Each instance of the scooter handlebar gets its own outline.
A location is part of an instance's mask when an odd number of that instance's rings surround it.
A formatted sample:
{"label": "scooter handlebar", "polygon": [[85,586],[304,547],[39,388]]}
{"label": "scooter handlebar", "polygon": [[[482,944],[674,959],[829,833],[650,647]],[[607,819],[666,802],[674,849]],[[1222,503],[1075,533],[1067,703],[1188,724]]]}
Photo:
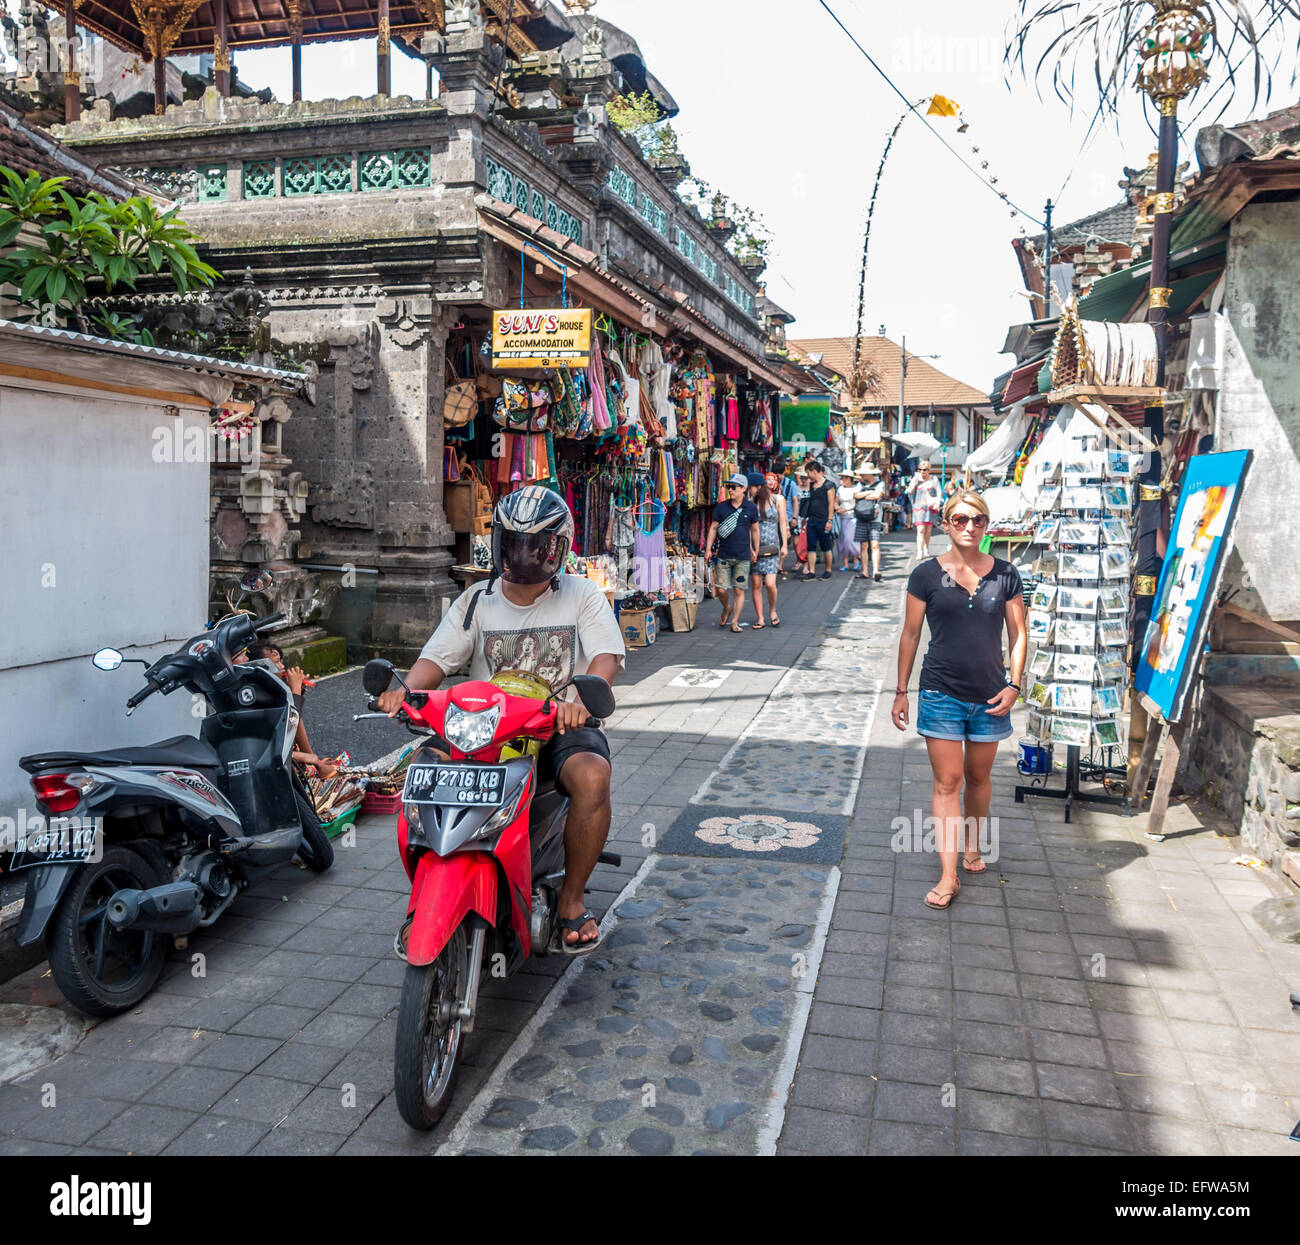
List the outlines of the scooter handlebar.
{"label": "scooter handlebar", "polygon": [[145,687],[130,697],[126,703],[126,707],[128,714],[141,703],[150,696],[159,690],[158,685],[149,682]]}
{"label": "scooter handlebar", "polygon": [[256,622],[253,626],[253,630],[259,634],[264,631],[286,620],[283,612],[278,611]]}

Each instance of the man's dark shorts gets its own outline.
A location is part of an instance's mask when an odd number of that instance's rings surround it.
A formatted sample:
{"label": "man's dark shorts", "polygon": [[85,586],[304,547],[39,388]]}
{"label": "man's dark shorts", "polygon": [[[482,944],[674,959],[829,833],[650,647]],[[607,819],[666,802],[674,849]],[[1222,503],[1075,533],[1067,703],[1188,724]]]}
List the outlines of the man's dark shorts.
{"label": "man's dark shorts", "polygon": [[604,758],[608,763],[611,759],[608,741],[602,729],[590,727],[579,727],[554,736],[543,747],[539,756],[539,782],[555,782],[556,786],[567,795],[572,795],[564,786],[560,777],[565,763],[570,757],[578,753],[590,753]]}
{"label": "man's dark shorts", "polygon": [[834,546],[834,538],[831,531],[826,530],[824,522],[818,523],[809,521],[807,528],[807,552],[831,552]]}

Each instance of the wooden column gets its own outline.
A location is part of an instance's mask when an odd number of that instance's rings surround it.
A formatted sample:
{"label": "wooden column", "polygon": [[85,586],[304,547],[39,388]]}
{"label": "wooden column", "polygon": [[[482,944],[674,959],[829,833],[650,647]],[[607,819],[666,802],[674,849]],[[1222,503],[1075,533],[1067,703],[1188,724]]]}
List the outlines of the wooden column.
{"label": "wooden column", "polygon": [[378,79],[377,90],[380,95],[387,96],[391,94],[390,27],[389,0],[378,0],[378,37],[377,41]]}
{"label": "wooden column", "polygon": [[214,75],[216,88],[221,96],[228,98],[230,94],[231,62],[227,28],[227,0],[214,0]]}
{"label": "wooden column", "polygon": [[164,113],[166,102],[166,58],[160,55],[154,57],[154,78],[155,114],[160,115]]}
{"label": "wooden column", "polygon": [[300,37],[295,35],[291,50],[292,82],[292,101],[299,102],[302,98],[302,48]]}
{"label": "wooden column", "polygon": [[293,102],[300,102],[302,98],[302,38],[303,28],[301,8],[301,0],[287,0],[291,41],[291,98]]}
{"label": "wooden column", "polygon": [[78,48],[75,0],[66,0],[64,16],[67,59],[64,72],[65,94],[65,123],[71,123],[78,121],[81,114],[79,61],[77,54]]}

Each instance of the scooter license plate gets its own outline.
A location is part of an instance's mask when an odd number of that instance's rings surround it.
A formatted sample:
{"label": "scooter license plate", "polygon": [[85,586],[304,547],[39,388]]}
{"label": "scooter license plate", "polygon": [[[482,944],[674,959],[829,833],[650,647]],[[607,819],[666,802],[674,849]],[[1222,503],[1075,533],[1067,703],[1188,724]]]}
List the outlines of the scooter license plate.
{"label": "scooter license plate", "polygon": [[9,864],[10,871],[47,864],[78,863],[99,858],[99,820],[62,819],[52,818],[47,827],[20,832],[14,842],[14,853]]}
{"label": "scooter license plate", "polygon": [[408,768],[403,795],[404,802],[457,807],[482,806],[500,806],[504,801],[507,767],[462,764],[436,765],[413,764]]}

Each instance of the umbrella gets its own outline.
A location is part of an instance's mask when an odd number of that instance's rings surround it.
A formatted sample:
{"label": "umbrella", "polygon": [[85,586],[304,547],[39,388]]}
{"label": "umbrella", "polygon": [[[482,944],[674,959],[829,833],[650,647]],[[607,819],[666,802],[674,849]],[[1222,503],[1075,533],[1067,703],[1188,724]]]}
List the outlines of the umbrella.
{"label": "umbrella", "polygon": [[904,446],[909,452],[909,456],[915,456],[924,457],[932,454],[941,449],[941,443],[931,435],[924,432],[915,431],[896,434],[887,434],[888,438],[897,444]]}

